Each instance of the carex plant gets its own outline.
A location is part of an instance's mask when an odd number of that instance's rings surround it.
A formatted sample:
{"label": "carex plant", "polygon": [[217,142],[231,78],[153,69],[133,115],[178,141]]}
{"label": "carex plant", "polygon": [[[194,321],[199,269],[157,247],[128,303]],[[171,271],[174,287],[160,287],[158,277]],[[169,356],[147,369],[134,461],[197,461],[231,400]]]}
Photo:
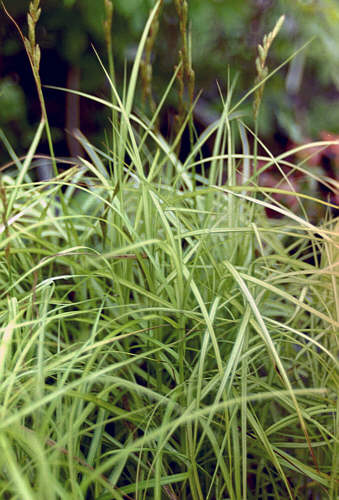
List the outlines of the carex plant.
{"label": "carex plant", "polygon": [[[150,12],[128,78],[121,84],[114,68],[113,4],[105,0],[105,35],[109,52],[107,69],[98,54],[98,70],[103,72],[110,86],[111,98],[76,93],[108,108],[107,145],[94,145],[78,130],[73,131],[85,153],[43,182],[35,179],[34,168],[39,142],[44,131],[51,137],[50,153],[55,166],[62,164],[54,153],[37,61],[38,48],[34,35],[39,16],[39,1],[30,2],[29,37],[25,43],[32,64],[42,109],[42,119],[25,159],[18,158],[1,130],[11,161],[1,169],[0,282],[0,462],[0,497],[27,499],[180,499],[207,500],[336,498],[338,494],[338,471],[337,369],[339,312],[338,291],[338,220],[331,217],[331,204],[310,194],[259,185],[259,174],[267,169],[277,169],[284,179],[291,170],[307,174],[320,184],[328,181],[308,171],[304,161],[292,163],[291,156],[308,145],[273,156],[242,113],[241,104],[231,98],[235,83],[229,82],[220,117],[198,136],[194,128],[194,76],[191,59],[186,1],[175,1],[182,45],[175,73],[157,104],[152,92],[152,53],[160,30],[162,1],[158,1]],[[268,50],[282,24],[281,19],[260,47],[257,61],[258,79],[244,98],[255,98],[255,114],[259,113],[263,85],[269,83]],[[159,133],[158,119],[168,95],[179,90],[179,106],[176,134],[171,142]],[[307,207],[314,204],[324,205],[326,218],[317,225],[307,216]],[[136,94],[140,70],[145,99],[151,111],[150,118],[138,105]],[[191,128],[190,150],[185,159],[178,157],[185,127]],[[278,201],[277,193],[298,199],[298,209],[292,210]],[[213,151],[208,157],[202,151],[205,144],[213,139]],[[280,215],[279,219],[267,217],[270,211]],[[322,149],[334,142],[317,143]]]}

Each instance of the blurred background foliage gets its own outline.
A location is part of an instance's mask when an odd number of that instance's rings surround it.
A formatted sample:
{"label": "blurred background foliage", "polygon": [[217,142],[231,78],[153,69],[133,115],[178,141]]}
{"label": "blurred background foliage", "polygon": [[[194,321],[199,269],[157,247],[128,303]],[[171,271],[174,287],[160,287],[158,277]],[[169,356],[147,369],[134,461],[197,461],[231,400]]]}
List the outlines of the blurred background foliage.
{"label": "blurred background foliage", "polygon": [[[260,134],[273,150],[286,147],[289,142],[300,142],[318,138],[321,131],[339,134],[339,29],[339,1],[333,0],[189,0],[189,15],[192,38],[193,67],[196,74],[196,92],[204,89],[196,113],[197,124],[204,128],[216,117],[222,106],[216,80],[225,94],[228,69],[232,78],[237,77],[234,98],[241,97],[254,83],[257,46],[262,40],[264,34],[270,32],[281,13],[286,15],[285,23],[269,54],[269,68],[274,69],[310,38],[315,37],[311,44],[267,83],[260,118]],[[109,97],[109,88],[91,46],[93,44],[106,65],[107,59],[104,37],[104,0],[41,0],[42,14],[38,24],[37,39],[42,51],[41,74],[42,83],[79,89],[105,97]],[[26,151],[40,117],[39,105],[30,69],[22,42],[12,23],[2,11],[0,29],[0,123],[18,156]],[[62,93],[46,89],[45,94],[57,154],[67,156],[77,154],[77,149],[69,139],[65,141],[65,130],[77,125],[89,138],[102,144],[104,140],[104,128],[109,126],[107,111],[81,98],[80,110],[72,110],[72,106],[80,106]],[[145,23],[154,0],[113,0],[114,10],[112,33],[114,55],[118,85],[122,88],[126,61],[128,68],[132,61]],[[160,28],[155,44],[153,58],[153,91],[157,103],[170,80],[177,62],[180,38],[177,14],[173,0],[164,0],[160,20]],[[6,7],[25,33],[29,0],[5,0]],[[163,125],[162,130],[166,132],[176,105],[174,91],[162,117]],[[243,108],[248,114],[247,122],[251,125],[252,101],[247,101]],[[8,156],[3,149],[0,155],[1,164],[8,160]]]}

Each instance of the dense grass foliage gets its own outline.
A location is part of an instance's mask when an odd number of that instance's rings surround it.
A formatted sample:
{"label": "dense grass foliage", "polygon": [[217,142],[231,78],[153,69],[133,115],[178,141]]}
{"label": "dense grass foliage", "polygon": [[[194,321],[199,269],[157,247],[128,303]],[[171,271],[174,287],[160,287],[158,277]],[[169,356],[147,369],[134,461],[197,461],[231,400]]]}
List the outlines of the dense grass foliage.
{"label": "dense grass foliage", "polygon": [[[27,155],[21,161],[9,147],[13,162],[1,171],[0,282],[0,498],[33,500],[190,499],[195,500],[336,498],[338,494],[338,422],[337,418],[339,301],[337,287],[339,251],[338,220],[330,217],[330,204],[290,190],[259,187],[260,170],[277,169],[288,184],[286,169],[303,171],[303,162],[291,165],[287,152],[275,157],[250,152],[248,138],[254,133],[243,123],[238,104],[232,102],[231,89],[223,102],[223,113],[201,136],[192,136],[191,148],[184,162],[176,155],[183,131],[190,120],[189,114],[171,145],[154,128],[159,108],[151,121],[131,113],[142,53],[152,21],[151,17],[143,34],[128,83],[121,96],[107,73],[112,90],[112,102],[89,96],[112,111],[112,126],[105,149],[93,146],[78,130],[77,137],[87,155],[64,168],[61,160],[55,159],[55,177],[44,182],[35,180],[36,151],[48,117],[44,115]],[[308,219],[305,203],[327,205],[329,215],[320,227]],[[277,194],[297,199],[294,211],[278,202]],[[205,142],[214,138],[213,156],[205,157],[202,152]],[[233,151],[238,135],[243,145],[241,154]],[[268,217],[269,211],[280,215],[279,219]],[[174,77],[166,92],[171,92]]]}
{"label": "dense grass foliage", "polygon": [[[317,140],[321,131],[339,134],[339,110],[336,104],[339,94],[339,50],[339,3],[335,0],[261,0],[253,1],[223,0],[190,0],[187,5],[192,38],[192,56],[197,82],[197,90],[204,89],[204,95],[195,111],[196,119],[202,127],[212,122],[220,111],[216,78],[223,89],[227,66],[238,77],[235,95],[241,97],[255,77],[254,59],[257,45],[268,30],[282,14],[286,14],[286,22],[269,55],[274,67],[312,38],[312,44],[271,81],[265,92],[266,96],[260,119],[261,134],[273,147],[277,138],[281,148],[285,137],[297,143]],[[46,0],[42,3],[41,24],[36,37],[43,53],[41,72],[43,83],[79,89],[103,95],[106,90],[103,75],[97,68],[90,47],[92,42],[104,59],[105,55],[105,39],[103,25],[106,0]],[[13,25],[0,8],[0,39],[0,127],[4,128],[18,155],[24,154],[34,134],[34,125],[40,116],[22,42],[13,32]],[[114,40],[113,47],[117,73],[123,74],[125,63],[132,64],[136,46],[150,9],[156,0],[114,0],[113,25]],[[177,0],[164,0],[159,19],[159,31],[153,47],[154,81],[155,98],[159,99],[168,82],[169,76],[179,59],[180,39],[180,24],[176,8]],[[76,113],[68,113],[71,98],[46,92],[47,105],[54,130],[54,144],[59,156],[76,156],[63,131],[72,129],[72,119],[76,121]],[[80,127],[95,142],[103,140],[103,110],[81,100]],[[22,27],[25,22],[29,0],[4,0],[5,7]],[[177,101],[177,95],[172,93],[160,116],[164,124]],[[0,164],[7,162],[5,151],[0,148]],[[47,146],[43,138],[41,146]]]}

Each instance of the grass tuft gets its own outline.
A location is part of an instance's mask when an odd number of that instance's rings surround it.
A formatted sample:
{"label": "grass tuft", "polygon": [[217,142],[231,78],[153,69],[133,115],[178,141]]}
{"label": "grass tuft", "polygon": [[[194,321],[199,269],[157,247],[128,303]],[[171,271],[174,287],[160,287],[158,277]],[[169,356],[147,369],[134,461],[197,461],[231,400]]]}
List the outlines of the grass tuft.
{"label": "grass tuft", "polygon": [[[112,91],[111,101],[77,92],[105,106],[112,114],[112,143],[104,150],[90,143],[80,131],[75,133],[86,155],[52,179],[42,182],[34,180],[34,157],[43,129],[41,124],[24,161],[17,158],[7,142],[13,161],[2,170],[0,193],[2,216],[0,231],[0,493],[1,499],[155,499],[206,500],[338,498],[338,329],[339,325],[338,278],[338,220],[330,216],[331,204],[291,189],[260,187],[259,172],[272,167],[284,177],[287,168],[303,171],[303,164],[292,164],[289,151],[274,157],[236,111],[230,91],[219,119],[193,141],[188,157],[182,162],[176,153],[183,129],[192,117],[188,112],[173,143],[169,143],[154,127],[161,108],[178,75],[178,68],[151,119],[142,119],[132,112],[143,51],[150,60],[150,31],[156,21],[161,0],[155,6],[145,27],[125,92],[119,93],[111,57],[106,75]],[[307,206],[320,204],[327,206],[328,217],[317,226],[307,215]],[[253,135],[265,154],[252,154],[247,137]],[[204,156],[201,149],[213,134],[215,138],[212,156]],[[277,193],[297,199],[294,210],[276,198]],[[185,2],[175,2],[179,13],[184,17]],[[111,23],[106,22],[106,35],[109,51]],[[105,2],[108,18],[112,15],[111,2]],[[250,166],[259,160],[261,167],[252,173]],[[280,215],[279,219],[267,217],[268,210]],[[243,152],[235,152],[235,143],[242,143]],[[192,66],[182,59],[182,72]],[[336,142],[328,141],[316,145],[326,147]],[[181,34],[186,34],[186,24],[182,20]],[[266,41],[273,40],[278,24]],[[312,174],[317,183],[327,181]],[[247,94],[259,91],[258,83]]]}

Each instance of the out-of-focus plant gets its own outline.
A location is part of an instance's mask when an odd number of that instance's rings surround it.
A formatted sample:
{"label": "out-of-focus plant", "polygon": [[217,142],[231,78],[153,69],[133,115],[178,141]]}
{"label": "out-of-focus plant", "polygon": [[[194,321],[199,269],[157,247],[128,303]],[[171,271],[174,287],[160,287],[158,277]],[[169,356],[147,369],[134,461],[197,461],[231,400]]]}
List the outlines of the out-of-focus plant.
{"label": "out-of-focus plant", "polygon": [[154,115],[156,108],[156,104],[153,97],[152,81],[153,79],[152,54],[157,36],[159,28],[159,17],[162,4],[161,0],[147,38],[145,49],[145,54],[140,66],[142,82],[142,98],[144,105],[148,101],[151,113]]}

